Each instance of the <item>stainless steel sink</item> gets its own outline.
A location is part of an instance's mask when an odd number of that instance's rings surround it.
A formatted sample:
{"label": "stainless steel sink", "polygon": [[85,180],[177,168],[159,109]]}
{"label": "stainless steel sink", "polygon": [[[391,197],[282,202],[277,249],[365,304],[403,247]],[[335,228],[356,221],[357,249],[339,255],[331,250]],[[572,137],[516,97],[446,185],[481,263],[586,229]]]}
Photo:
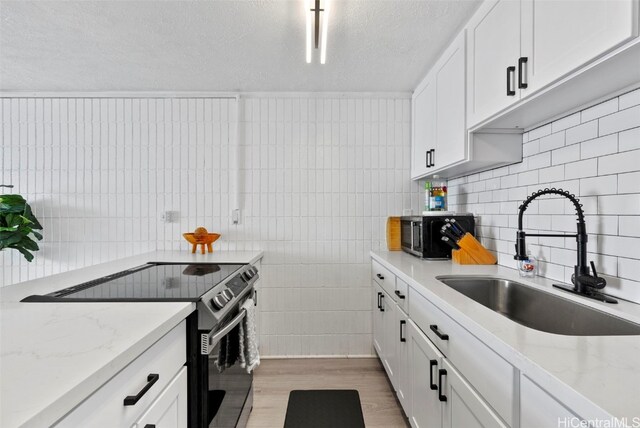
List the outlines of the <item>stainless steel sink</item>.
{"label": "stainless steel sink", "polygon": [[640,335],[640,325],[551,294],[514,281],[493,277],[449,276],[438,276],[437,279],[457,291],[490,309],[524,326],[542,331],[556,334],[578,336]]}

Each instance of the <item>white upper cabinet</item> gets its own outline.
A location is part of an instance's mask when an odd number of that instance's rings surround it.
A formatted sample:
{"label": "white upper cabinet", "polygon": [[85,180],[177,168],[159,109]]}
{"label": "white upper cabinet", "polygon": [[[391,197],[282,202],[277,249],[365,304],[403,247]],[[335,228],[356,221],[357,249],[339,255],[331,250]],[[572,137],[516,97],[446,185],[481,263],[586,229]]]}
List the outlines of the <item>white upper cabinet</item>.
{"label": "white upper cabinet", "polygon": [[414,93],[412,101],[412,177],[418,177],[427,173],[430,166],[430,159],[431,150],[436,148],[436,90],[431,73],[420,85]]}
{"label": "white upper cabinet", "polygon": [[637,17],[633,0],[618,0],[612,1],[592,0],[576,2],[575,0],[522,0],[522,36],[521,55],[527,62],[521,66],[524,80],[527,86],[523,93],[523,96],[545,86],[605,53],[609,50],[633,38],[636,32],[635,25]]}
{"label": "white upper cabinet", "polygon": [[[484,2],[468,24],[467,85],[468,124],[471,128],[500,113],[519,101],[525,99],[583,67],[635,37],[637,33],[638,13],[636,0],[587,0],[583,1],[567,0],[490,0]],[[590,92],[590,87],[578,87],[575,92]]]}
{"label": "white upper cabinet", "polygon": [[520,97],[520,93],[517,87],[516,64],[520,54],[520,1],[509,0],[485,1],[467,25],[468,43],[467,70],[468,92],[468,113],[469,125],[473,125],[516,102]]}
{"label": "white upper cabinet", "polygon": [[432,154],[431,164],[434,170],[449,166],[455,163],[465,160],[467,153],[467,143],[465,100],[465,32],[463,31],[453,42],[440,59],[435,69],[436,107],[436,149]]}

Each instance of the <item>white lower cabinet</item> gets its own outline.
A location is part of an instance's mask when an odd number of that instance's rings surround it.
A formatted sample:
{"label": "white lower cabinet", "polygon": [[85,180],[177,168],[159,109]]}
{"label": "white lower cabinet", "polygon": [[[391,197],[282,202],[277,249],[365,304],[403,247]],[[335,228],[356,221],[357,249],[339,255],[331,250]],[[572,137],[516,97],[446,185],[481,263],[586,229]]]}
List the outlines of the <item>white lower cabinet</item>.
{"label": "white lower cabinet", "polygon": [[442,355],[413,322],[409,320],[409,364],[407,372],[410,379],[410,388],[411,405],[410,410],[405,409],[413,428],[438,428],[442,426],[442,418],[443,406],[438,396],[437,383],[438,370],[441,366]]}
{"label": "white lower cabinet", "polygon": [[508,427],[494,412],[491,408],[469,383],[467,383],[461,374],[451,365],[447,359],[442,359],[442,367],[438,372],[438,384],[443,401],[443,422],[442,426],[446,428],[455,428],[460,427],[471,428]]}
{"label": "white lower cabinet", "polygon": [[410,349],[409,332],[409,319],[406,313],[401,309],[400,305],[397,305],[396,316],[397,337],[396,346],[396,393],[401,404],[407,414],[410,414],[410,378],[408,370],[409,368]]}
{"label": "white lower cabinet", "polygon": [[187,402],[187,368],[183,367],[170,383],[133,427],[142,428],[186,428],[188,419],[187,414],[188,409]]}
{"label": "white lower cabinet", "polygon": [[586,423],[583,425],[576,425],[580,418],[566,407],[559,401],[524,375],[521,375],[520,386],[520,428],[531,428],[563,426],[587,426]]}
{"label": "white lower cabinet", "polygon": [[[73,428],[80,427],[105,428],[138,426],[144,428],[139,422],[145,416],[149,416],[148,420],[160,421],[158,427],[185,427],[187,423],[186,409],[181,408],[186,405],[187,388],[186,383],[186,321],[182,322],[140,355],[121,371],[102,386],[57,423],[56,428],[66,427]],[[155,422],[146,422],[153,426]],[[178,422],[174,426],[173,421]]]}

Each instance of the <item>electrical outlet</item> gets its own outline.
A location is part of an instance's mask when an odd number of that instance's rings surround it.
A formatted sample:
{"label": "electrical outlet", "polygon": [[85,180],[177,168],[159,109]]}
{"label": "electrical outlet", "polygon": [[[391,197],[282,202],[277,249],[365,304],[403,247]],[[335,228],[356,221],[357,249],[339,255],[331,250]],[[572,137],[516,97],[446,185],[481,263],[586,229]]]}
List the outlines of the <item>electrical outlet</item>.
{"label": "electrical outlet", "polygon": [[160,217],[163,222],[166,223],[172,223],[176,221],[178,217],[178,212],[172,211],[166,211],[162,212]]}

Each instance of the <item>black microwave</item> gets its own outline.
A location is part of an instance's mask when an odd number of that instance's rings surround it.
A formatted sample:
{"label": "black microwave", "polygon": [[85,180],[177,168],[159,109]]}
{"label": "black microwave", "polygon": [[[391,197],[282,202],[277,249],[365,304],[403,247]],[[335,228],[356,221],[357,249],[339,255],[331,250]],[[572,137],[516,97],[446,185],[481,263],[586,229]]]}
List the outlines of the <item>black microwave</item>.
{"label": "black microwave", "polygon": [[456,223],[465,231],[475,235],[475,222],[473,214],[463,213],[458,214],[417,216],[401,217],[401,242],[402,250],[418,257],[429,260],[442,260],[451,259],[451,247],[441,239],[443,235],[440,232],[441,227],[446,224],[448,219],[455,219]]}

